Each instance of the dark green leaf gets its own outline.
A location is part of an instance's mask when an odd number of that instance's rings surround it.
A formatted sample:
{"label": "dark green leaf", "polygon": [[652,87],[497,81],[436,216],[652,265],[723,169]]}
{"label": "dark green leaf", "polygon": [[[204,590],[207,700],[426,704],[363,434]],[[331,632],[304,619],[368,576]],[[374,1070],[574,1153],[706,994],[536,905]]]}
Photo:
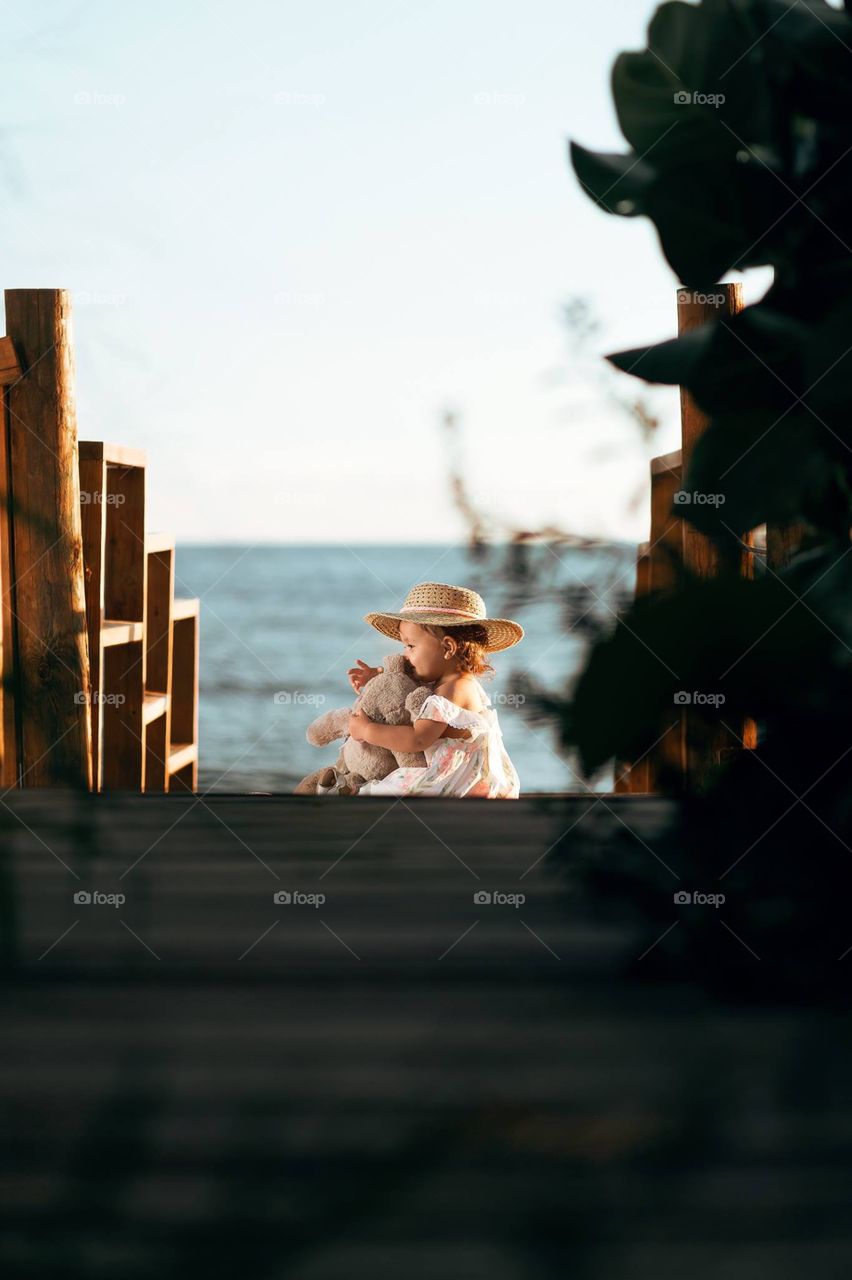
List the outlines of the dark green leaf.
{"label": "dark green leaf", "polygon": [[767,521],[781,524],[793,522],[815,512],[826,514],[834,507],[837,482],[833,440],[823,427],[807,415],[791,413],[779,418],[767,413],[729,414],[714,419],[695,447],[683,484],[683,492],[692,500],[679,502],[676,512],[702,532],[720,540],[746,532]]}
{"label": "dark green leaf", "polygon": [[645,202],[654,177],[651,167],[635,160],[634,156],[592,152],[574,142],[570,142],[570,159],[578,179],[589,196],[604,210],[624,216],[634,216],[646,211]]}
{"label": "dark green leaf", "polygon": [[[734,412],[753,407],[781,413],[792,406],[806,389],[805,348],[809,332],[807,327],[758,303],[734,316],[720,314],[718,319],[679,338],[652,346],[613,354],[606,357],[618,368],[651,382],[687,386],[701,409],[710,414],[727,411]],[[711,286],[706,296],[714,297]]]}
{"label": "dark green leaf", "polygon": [[584,769],[591,774],[613,756],[627,760],[641,755],[676,717],[678,692],[722,695],[725,717],[746,714],[761,718],[779,713],[820,714],[829,719],[847,715],[852,695],[852,677],[842,664],[845,654],[829,627],[778,578],[754,580],[733,577],[690,582],[679,594],[640,597],[607,639],[596,645],[575,690],[573,705],[574,733]]}

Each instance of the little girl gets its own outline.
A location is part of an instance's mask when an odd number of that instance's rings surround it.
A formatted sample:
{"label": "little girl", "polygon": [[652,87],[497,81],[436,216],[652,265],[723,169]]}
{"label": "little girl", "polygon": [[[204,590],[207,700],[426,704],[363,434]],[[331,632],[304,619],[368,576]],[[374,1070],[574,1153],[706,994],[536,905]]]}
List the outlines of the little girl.
{"label": "little girl", "polygon": [[[440,583],[424,583],[411,588],[399,613],[369,613],[364,620],[388,637],[401,640],[415,680],[435,688],[425,700],[412,727],[376,724],[360,713],[350,716],[349,733],[353,738],[398,751],[423,751],[427,766],[398,768],[382,780],[368,782],[359,789],[358,795],[461,796],[510,799],[519,797],[519,778],[505,748],[496,712],[476,676],[492,670],[485,654],[509,648],[522,640],[525,631],[518,623],[505,619],[489,619],[483,598],[469,589]],[[381,669],[372,669],[358,659],[360,665],[348,673],[356,692]]]}

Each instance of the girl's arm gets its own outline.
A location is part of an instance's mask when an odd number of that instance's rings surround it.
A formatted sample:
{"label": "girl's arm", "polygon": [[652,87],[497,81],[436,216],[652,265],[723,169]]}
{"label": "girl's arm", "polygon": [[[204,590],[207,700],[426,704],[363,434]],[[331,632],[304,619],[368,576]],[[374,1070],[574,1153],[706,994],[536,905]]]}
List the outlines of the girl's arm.
{"label": "girl's arm", "polygon": [[349,724],[350,737],[397,752],[419,752],[432,745],[440,738],[448,726],[443,722],[425,719],[416,721],[414,726],[396,726],[377,724],[361,713],[350,715]]}

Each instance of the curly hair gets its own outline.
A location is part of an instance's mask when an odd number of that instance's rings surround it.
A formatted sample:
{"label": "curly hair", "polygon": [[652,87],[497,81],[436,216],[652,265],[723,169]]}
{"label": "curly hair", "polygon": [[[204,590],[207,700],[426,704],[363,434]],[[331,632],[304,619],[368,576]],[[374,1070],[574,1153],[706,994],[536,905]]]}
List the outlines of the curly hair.
{"label": "curly hair", "polygon": [[439,639],[447,635],[452,636],[458,643],[457,655],[461,670],[475,676],[486,675],[489,679],[496,673],[487,659],[487,641],[488,637],[486,629],[477,624],[448,627],[433,624],[429,625],[419,624],[425,631]]}

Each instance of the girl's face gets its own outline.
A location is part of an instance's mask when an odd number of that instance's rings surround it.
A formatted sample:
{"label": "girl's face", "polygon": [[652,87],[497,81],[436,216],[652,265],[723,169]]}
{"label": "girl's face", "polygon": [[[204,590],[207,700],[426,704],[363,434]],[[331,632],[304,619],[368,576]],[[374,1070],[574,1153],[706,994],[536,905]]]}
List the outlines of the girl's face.
{"label": "girl's face", "polygon": [[403,645],[403,652],[418,679],[426,683],[431,683],[447,673],[449,663],[443,654],[448,640],[434,636],[416,624],[408,622],[400,622],[400,638]]}

